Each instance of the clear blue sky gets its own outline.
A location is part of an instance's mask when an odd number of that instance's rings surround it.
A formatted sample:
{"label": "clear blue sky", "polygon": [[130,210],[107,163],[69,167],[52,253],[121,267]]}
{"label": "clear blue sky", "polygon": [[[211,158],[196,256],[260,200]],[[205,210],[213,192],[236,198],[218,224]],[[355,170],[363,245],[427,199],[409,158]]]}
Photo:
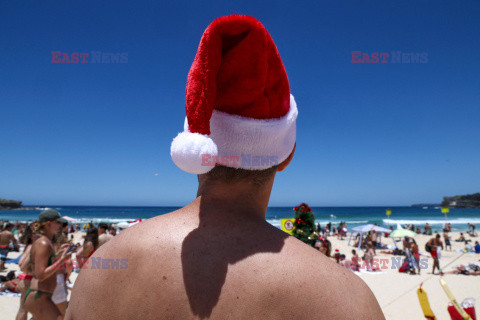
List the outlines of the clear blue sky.
{"label": "clear blue sky", "polygon": [[[302,201],[321,206],[404,205],[420,202],[440,202],[443,196],[480,192],[480,1],[290,1],[201,1],[122,1],[2,1],[0,5],[0,162],[0,197],[22,200],[27,204],[116,205],[184,205],[195,197],[197,177],[183,172],[171,162],[169,151],[171,141],[182,128],[184,119],[184,97],[186,77],[203,31],[214,18],[233,13],[252,15],[260,20],[270,32],[283,59],[299,109],[296,155],[289,168],[277,176],[269,205],[295,205]],[[51,51],[127,53],[129,62],[113,64],[52,64]],[[428,53],[428,63],[352,63],[351,51]]]}

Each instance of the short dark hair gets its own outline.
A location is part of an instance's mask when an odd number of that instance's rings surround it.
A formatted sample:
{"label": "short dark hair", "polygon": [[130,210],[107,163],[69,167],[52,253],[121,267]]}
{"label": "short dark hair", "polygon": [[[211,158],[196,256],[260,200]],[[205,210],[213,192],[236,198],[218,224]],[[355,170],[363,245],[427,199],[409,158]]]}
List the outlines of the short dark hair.
{"label": "short dark hair", "polygon": [[108,225],[105,223],[100,223],[98,226],[98,228],[101,228],[107,230],[108,229]]}
{"label": "short dark hair", "polygon": [[261,170],[249,170],[237,168],[233,168],[222,166],[216,165],[214,168],[204,175],[207,179],[211,181],[215,181],[227,183],[234,183],[246,181],[250,181],[257,186],[261,186],[265,184],[274,174],[277,171],[278,165],[272,167],[267,169]]}

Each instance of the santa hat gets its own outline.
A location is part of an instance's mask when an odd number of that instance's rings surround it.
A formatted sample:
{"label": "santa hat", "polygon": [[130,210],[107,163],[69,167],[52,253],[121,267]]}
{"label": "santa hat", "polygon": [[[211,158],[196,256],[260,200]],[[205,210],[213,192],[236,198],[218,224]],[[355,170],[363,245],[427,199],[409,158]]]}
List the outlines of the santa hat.
{"label": "santa hat", "polygon": [[171,147],[171,155],[175,164],[184,171],[195,174],[207,173],[217,164],[229,167],[251,170],[262,170],[279,164],[287,158],[293,150],[296,139],[296,119],[298,113],[294,99],[291,95],[286,71],[276,47],[269,33],[259,21],[249,16],[232,15],[216,19],[208,26],[203,35],[187,79],[184,130],[173,141]]}

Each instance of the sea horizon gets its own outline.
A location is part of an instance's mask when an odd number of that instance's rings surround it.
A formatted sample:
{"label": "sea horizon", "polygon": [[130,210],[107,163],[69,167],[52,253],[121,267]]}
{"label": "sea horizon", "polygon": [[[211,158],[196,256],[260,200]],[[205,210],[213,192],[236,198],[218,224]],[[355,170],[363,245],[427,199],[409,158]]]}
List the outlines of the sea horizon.
{"label": "sea horizon", "polygon": [[[349,230],[354,227],[366,224],[377,224],[381,226],[397,228],[397,225],[403,225],[412,224],[416,226],[420,226],[422,231],[425,223],[429,223],[434,231],[442,231],[443,225],[447,222],[451,223],[453,231],[467,231],[469,223],[480,224],[480,209],[467,209],[451,208],[445,220],[445,214],[441,212],[440,206],[327,206],[312,206],[315,222],[323,225],[330,222],[337,225],[341,222],[346,222]],[[58,210],[62,215],[77,219],[78,223],[92,222],[95,224],[100,222],[115,223],[126,221],[132,221],[140,218],[144,220],[174,211],[183,206],[123,206],[117,205],[113,206],[63,205],[25,205],[28,209],[0,210],[0,220],[17,221],[34,221],[43,208],[52,208]],[[269,206],[267,209],[266,220],[275,227],[281,228],[281,219],[294,217],[293,206]],[[386,215],[387,209],[391,209],[391,216]]]}

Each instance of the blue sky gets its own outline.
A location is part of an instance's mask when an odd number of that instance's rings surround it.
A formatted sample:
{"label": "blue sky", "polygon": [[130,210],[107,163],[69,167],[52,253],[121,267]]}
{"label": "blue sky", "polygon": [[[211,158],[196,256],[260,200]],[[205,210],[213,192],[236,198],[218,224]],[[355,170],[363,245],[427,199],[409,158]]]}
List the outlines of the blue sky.
{"label": "blue sky", "polygon": [[[277,176],[269,205],[290,206],[304,201],[317,206],[408,205],[420,202],[440,202],[443,196],[480,192],[480,59],[480,1],[470,0],[460,2],[442,1],[245,1],[173,2],[120,0],[115,2],[97,1],[2,1],[0,5],[0,184],[0,197],[22,200],[28,204],[117,205],[183,205],[195,198],[197,177],[183,172],[174,165],[169,156],[170,142],[183,127],[186,77],[203,31],[214,18],[233,13],[251,15],[259,19],[270,32],[282,57],[299,110],[296,154],[289,168]],[[127,53],[128,63],[51,63],[51,51]],[[352,63],[352,51],[418,53],[427,54],[427,63]]]}

